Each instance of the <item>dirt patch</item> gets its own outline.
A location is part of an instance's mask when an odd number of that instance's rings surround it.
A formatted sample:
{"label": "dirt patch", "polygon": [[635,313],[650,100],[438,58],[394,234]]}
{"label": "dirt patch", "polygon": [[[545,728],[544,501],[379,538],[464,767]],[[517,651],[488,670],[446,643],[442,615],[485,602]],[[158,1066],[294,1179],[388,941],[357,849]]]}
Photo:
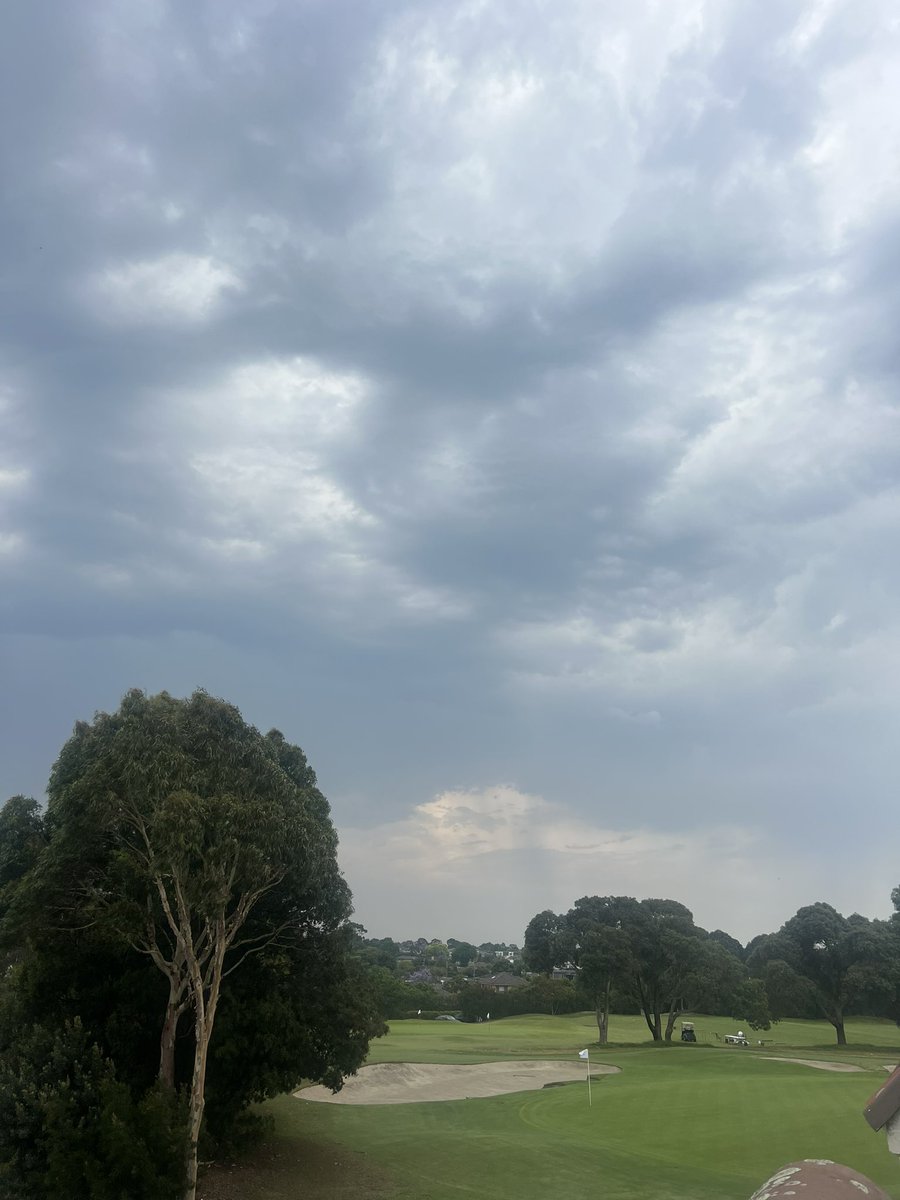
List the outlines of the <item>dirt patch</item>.
{"label": "dirt patch", "polygon": [[288,1138],[273,1136],[253,1151],[242,1156],[238,1163],[220,1163],[207,1168],[202,1174],[198,1190],[198,1200],[295,1200],[299,1196],[327,1196],[332,1200],[356,1200],[363,1195],[370,1200],[389,1200],[397,1194],[396,1187],[387,1171],[371,1162],[365,1155],[348,1150],[345,1146],[295,1137]]}
{"label": "dirt patch", "polygon": [[[342,1090],[335,1094],[325,1087],[315,1086],[296,1092],[295,1097],[311,1101],[339,1104],[395,1104],[480,1098],[543,1088],[547,1085],[586,1080],[585,1066],[565,1061],[513,1061],[463,1065],[393,1063],[375,1064],[361,1068],[357,1075],[347,1079]],[[591,1077],[619,1073],[620,1068],[604,1064],[591,1064]]]}
{"label": "dirt patch", "polygon": [[765,1055],[758,1056],[772,1062],[773,1061],[789,1062],[817,1069],[836,1072],[853,1073],[861,1072],[865,1069],[853,1064],[795,1058],[787,1058],[779,1056]]}

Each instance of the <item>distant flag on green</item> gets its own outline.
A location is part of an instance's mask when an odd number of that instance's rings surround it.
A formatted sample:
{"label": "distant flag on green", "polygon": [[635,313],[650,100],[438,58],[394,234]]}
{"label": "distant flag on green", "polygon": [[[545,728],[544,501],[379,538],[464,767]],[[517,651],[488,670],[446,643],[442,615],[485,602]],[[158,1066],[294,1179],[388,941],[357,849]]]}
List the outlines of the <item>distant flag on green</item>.
{"label": "distant flag on green", "polygon": [[578,1055],[579,1059],[587,1063],[586,1076],[588,1089],[589,1107],[592,1107],[592,1101],[591,1082],[589,1056],[589,1049],[586,1048],[579,1051]]}

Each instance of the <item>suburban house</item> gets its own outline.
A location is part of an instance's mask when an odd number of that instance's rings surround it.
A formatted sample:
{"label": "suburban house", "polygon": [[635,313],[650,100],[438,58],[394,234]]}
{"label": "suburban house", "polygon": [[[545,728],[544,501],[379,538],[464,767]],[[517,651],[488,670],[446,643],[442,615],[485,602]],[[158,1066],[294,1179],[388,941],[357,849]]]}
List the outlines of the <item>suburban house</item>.
{"label": "suburban house", "polygon": [[491,976],[475,978],[472,982],[490,991],[502,994],[523,986],[527,986],[528,981],[520,977],[507,972]]}
{"label": "suburban house", "polygon": [[567,963],[561,966],[554,967],[551,974],[552,980],[567,980],[574,981],[577,977],[578,973],[578,969],[573,963]]}

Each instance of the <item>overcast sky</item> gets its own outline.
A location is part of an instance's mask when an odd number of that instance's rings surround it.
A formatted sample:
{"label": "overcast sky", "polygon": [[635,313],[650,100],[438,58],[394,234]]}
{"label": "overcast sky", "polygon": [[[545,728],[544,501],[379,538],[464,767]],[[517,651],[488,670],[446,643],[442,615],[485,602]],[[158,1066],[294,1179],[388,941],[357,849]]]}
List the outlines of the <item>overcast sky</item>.
{"label": "overcast sky", "polygon": [[43,793],[49,770],[75,720],[115,706],[129,686],[184,695],[200,685],[303,746],[331,803],[358,918],[374,935],[520,941],[530,916],[595,892],[671,897],[745,941],[817,900],[883,917],[900,876],[900,387],[900,17],[894,0],[139,0],[12,0],[0,45],[0,795]]}

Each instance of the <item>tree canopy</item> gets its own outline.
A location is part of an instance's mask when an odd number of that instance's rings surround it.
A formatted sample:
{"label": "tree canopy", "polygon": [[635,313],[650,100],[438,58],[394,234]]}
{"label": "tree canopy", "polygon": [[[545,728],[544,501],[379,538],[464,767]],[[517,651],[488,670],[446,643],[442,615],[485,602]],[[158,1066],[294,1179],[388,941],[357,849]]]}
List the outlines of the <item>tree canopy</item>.
{"label": "tree canopy", "polygon": [[[118,711],[79,723],[52,770],[46,821],[32,831],[39,848],[29,864],[25,837],[33,814],[20,803],[3,815],[17,836],[5,838],[2,862],[20,863],[11,906],[28,938],[21,986],[34,1001],[46,977],[62,970],[71,978],[62,1003],[43,1005],[42,1017],[80,1018],[137,1084],[147,1082],[150,1031],[156,1026],[158,1080],[169,1089],[185,1086],[188,1103],[187,1196],[194,1196],[198,1146],[208,1087],[220,1120],[304,1075],[336,1085],[363,1060],[369,1036],[381,1029],[360,979],[351,984],[348,964],[350,893],[336,865],[336,838],[327,803],[303,754],[276,730],[264,735],[244,722],[237,709],[200,691],[186,700],[129,692]],[[125,1038],[115,1037],[116,1007],[106,1021],[98,1016],[103,1003],[125,1001],[112,988],[102,998],[89,976],[114,965],[120,973],[148,979],[139,1017]],[[258,1033],[260,1008],[278,1016],[278,1038]],[[253,1046],[253,1055],[239,1072],[232,1067],[235,1048]],[[227,1053],[217,1055],[213,1034],[220,1012]]]}
{"label": "tree canopy", "polygon": [[677,1016],[688,1011],[745,1011],[748,1024],[766,1028],[770,1020],[763,987],[749,979],[743,962],[724,941],[729,935],[712,936],[695,924],[690,910],[675,900],[597,895],[581,897],[563,917],[548,910],[534,916],[526,931],[526,960],[543,968],[564,955],[572,956],[577,966],[579,991],[595,1009],[600,1044],[607,1040],[612,1000],[633,1004],[641,1012],[655,1041],[671,1040]]}
{"label": "tree canopy", "polygon": [[574,940],[572,932],[564,917],[549,910],[545,910],[532,918],[525,930],[523,956],[525,965],[531,970],[549,976],[555,966],[564,965],[571,957],[574,951]]}
{"label": "tree canopy", "polygon": [[[821,1015],[834,1026],[838,1046],[846,1044],[845,1019],[849,1006],[868,991],[892,989],[894,948],[886,928],[857,914],[846,918],[827,903],[819,902],[802,908],[774,934],[755,943],[749,959],[752,966],[769,970],[781,993],[795,999],[808,997]],[[780,964],[773,973],[771,964]]]}

